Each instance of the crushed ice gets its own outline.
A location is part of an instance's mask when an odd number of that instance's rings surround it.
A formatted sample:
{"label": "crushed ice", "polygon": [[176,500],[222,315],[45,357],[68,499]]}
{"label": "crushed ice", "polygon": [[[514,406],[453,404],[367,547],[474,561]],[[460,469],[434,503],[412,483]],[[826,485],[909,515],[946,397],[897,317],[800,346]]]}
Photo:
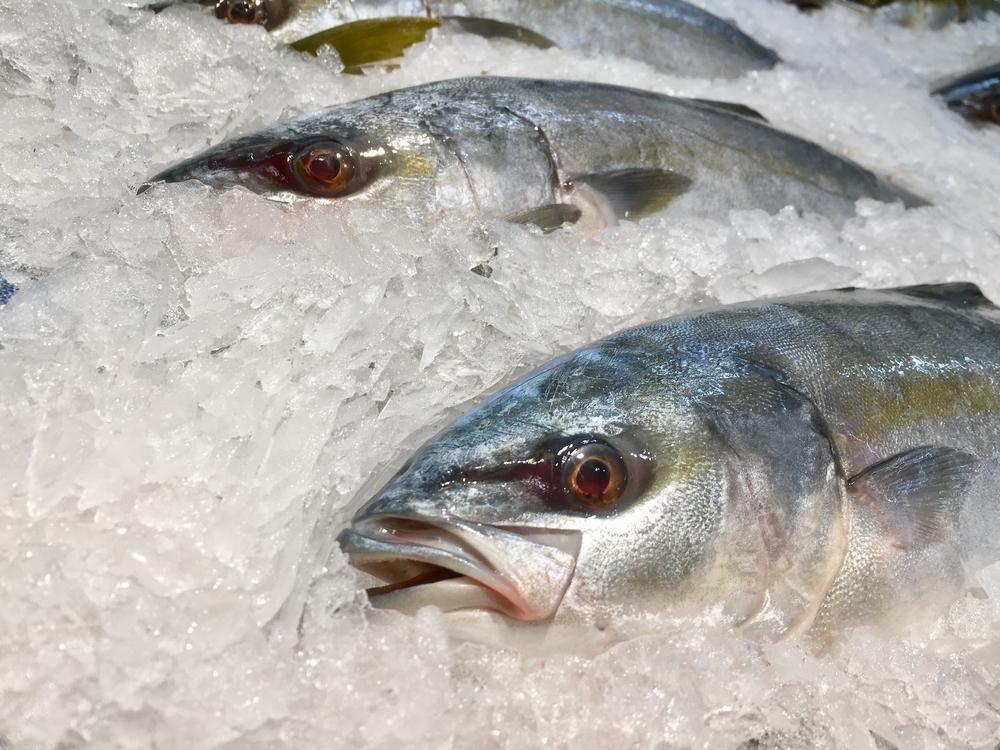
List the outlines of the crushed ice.
{"label": "crushed ice", "polygon": [[[532,365],[612,330],[705,303],[855,284],[877,286],[964,279],[1000,298],[1000,132],[972,129],[925,94],[939,80],[997,59],[1000,19],[930,31],[873,23],[841,7],[806,17],[769,0],[703,0],[784,55],[787,66],[724,84],[659,75],[639,63],[504,46],[477,39],[439,39],[412,49],[400,70],[366,77],[341,77],[333,60],[310,60],[275,48],[262,30],[223,26],[197,6],[152,15],[104,0],[0,1],[0,295],[0,560],[0,746],[53,748],[474,747],[881,747],[992,746],[1000,740],[1000,568],[984,571],[976,587],[933,627],[901,637],[858,630],[830,654],[814,654],[795,644],[762,645],[710,627],[664,622],[662,635],[627,642],[593,660],[567,655],[540,660],[447,641],[433,609],[414,619],[371,616],[332,539],[352,507],[422,441],[476,398]],[[821,218],[736,212],[726,224],[671,215],[586,236],[571,232],[543,237],[519,227],[363,205],[279,204],[239,190],[217,193],[190,183],[134,195],[134,188],[151,173],[212,143],[298,113],[396,87],[464,73],[558,77],[591,79],[752,104],[777,124],[880,171],[936,204],[913,212],[867,202],[841,231]]]}

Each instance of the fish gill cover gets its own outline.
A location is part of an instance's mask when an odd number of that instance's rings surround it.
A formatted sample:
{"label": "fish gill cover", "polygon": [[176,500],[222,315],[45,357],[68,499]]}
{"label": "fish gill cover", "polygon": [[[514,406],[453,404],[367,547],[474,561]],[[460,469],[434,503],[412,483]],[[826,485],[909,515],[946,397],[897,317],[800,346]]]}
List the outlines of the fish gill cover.
{"label": "fish gill cover", "polygon": [[[413,449],[478,397],[553,356],[620,328],[705,304],[840,286],[887,286],[967,279],[1000,300],[1000,151],[997,132],[971,128],[927,93],[934,82],[989,63],[1000,47],[998,20],[929,30],[901,28],[836,7],[805,17],[779,1],[700,0],[778,52],[788,65],[727,83],[660,74],[639,63],[460,37],[411,48],[402,67],[383,76],[342,77],[334,60],[307,58],[270,45],[263,30],[221,25],[198,5],[139,14],[126,1],[60,0],[37,4],[0,0],[4,44],[0,64],[0,219],[5,267],[28,268],[34,284],[0,315],[1,485],[0,743],[10,747],[317,748],[608,746],[791,747],[994,746],[999,738],[995,698],[1000,685],[1000,569],[993,567],[935,625],[905,638],[860,628],[825,655],[791,642],[760,644],[708,623],[665,620],[656,634],[618,645],[595,659],[562,654],[540,659],[447,641],[439,613],[374,617],[333,539],[356,507],[401,466]],[[152,171],[216,142],[319,107],[453,75],[532,75],[594,80],[751,105],[774,123],[906,184],[935,204],[918,210],[868,202],[841,228],[818,216],[740,210],[717,222],[684,214],[544,237],[524,227],[445,214],[426,224],[404,208],[279,203],[240,189],[218,192],[190,182],[136,198],[134,190]]]}

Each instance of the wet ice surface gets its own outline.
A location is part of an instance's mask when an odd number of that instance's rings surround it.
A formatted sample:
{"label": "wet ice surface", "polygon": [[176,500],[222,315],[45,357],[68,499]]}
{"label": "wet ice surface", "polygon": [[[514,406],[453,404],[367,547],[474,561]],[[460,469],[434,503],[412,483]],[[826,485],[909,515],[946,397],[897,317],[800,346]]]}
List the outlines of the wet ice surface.
{"label": "wet ice surface", "polygon": [[[0,312],[0,510],[0,730],[13,747],[476,747],[993,746],[1000,738],[1000,573],[994,568],[941,620],[904,638],[860,630],[826,655],[793,644],[761,645],[710,625],[664,622],[659,635],[627,642],[594,659],[565,655],[542,659],[447,642],[433,609],[414,619],[371,616],[332,539],[352,509],[421,442],[477,398],[527,368],[612,330],[703,304],[852,284],[877,286],[964,279],[1000,298],[1000,131],[973,130],[925,95],[931,83],[1000,58],[1000,19],[930,32],[873,24],[841,7],[808,17],[766,0],[704,0],[782,53],[787,66],[726,84],[654,74],[642,64],[509,47],[474,39],[442,40],[413,49],[401,69],[386,75],[341,77],[334,62],[309,60],[271,47],[263,31],[218,25],[203,8],[176,9],[156,16],[100,0],[0,1],[0,274],[19,290]],[[368,205],[279,204],[240,190],[218,193],[189,183],[133,195],[142,178],[212,142],[315,108],[396,87],[462,74],[536,75],[540,72],[749,103],[781,126],[877,169],[937,204],[917,211],[869,203],[840,231],[821,218],[741,212],[722,224],[672,215],[608,230],[541,237],[517,226]]]}

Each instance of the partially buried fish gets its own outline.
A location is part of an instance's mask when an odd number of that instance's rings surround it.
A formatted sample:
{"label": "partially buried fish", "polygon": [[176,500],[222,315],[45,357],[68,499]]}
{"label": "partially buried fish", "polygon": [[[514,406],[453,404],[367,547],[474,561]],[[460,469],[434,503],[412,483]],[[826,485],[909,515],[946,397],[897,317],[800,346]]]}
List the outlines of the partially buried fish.
{"label": "partially buried fish", "polygon": [[724,104],[674,98],[640,90],[583,82],[482,77],[435,82],[332,107],[216,146],[153,177],[139,192],[153,183],[196,179],[216,187],[239,185],[271,195],[325,198],[368,198],[401,205],[460,208],[552,228],[585,216],[600,223],[645,216],[671,205],[700,215],[725,217],[731,209],[759,208],[773,213],[789,205],[839,221],[853,214],[855,201],[864,198],[922,206],[922,200],[875,177],[872,173],[807,141],[775,129]]}
{"label": "partially buried fish", "polygon": [[[291,42],[339,25],[366,19],[393,17],[396,23],[354,26],[355,35],[365,35],[373,48],[392,47],[393,36],[407,35],[411,26],[406,17],[438,18],[458,16],[504,22],[539,34],[564,48],[638,59],[664,71],[710,77],[735,77],[752,70],[769,69],[779,62],[779,57],[728,22],[683,0],[464,0],[457,2],[434,0],[260,0],[218,0],[215,15],[235,23],[257,23],[269,29],[283,41]],[[464,28],[488,36],[499,26],[467,24]],[[355,47],[366,43],[364,38],[350,41]]]}
{"label": "partially buried fish", "polygon": [[724,619],[772,638],[807,634],[826,642],[845,627],[875,623],[901,625],[939,611],[963,586],[967,573],[997,558],[1000,435],[1000,311],[969,283],[872,291],[852,289],[747,303],[677,317],[623,331],[547,364],[491,397],[428,442],[357,514],[338,540],[354,565],[386,581],[368,592],[373,606],[411,613],[426,605],[438,606],[455,636],[528,648],[588,648],[629,634],[629,626],[652,614],[686,615],[711,610]]}
{"label": "partially buried fish", "polygon": [[986,123],[1000,124],[1000,63],[967,74],[936,89],[933,94],[941,98],[949,107],[970,121]]}
{"label": "partially buried fish", "polygon": [[785,0],[805,10],[814,10],[822,6],[839,4],[859,10],[868,11],[877,11],[886,16],[905,25],[939,27],[951,22],[957,21],[961,22],[980,19],[992,12],[1000,12],[1000,0]]}

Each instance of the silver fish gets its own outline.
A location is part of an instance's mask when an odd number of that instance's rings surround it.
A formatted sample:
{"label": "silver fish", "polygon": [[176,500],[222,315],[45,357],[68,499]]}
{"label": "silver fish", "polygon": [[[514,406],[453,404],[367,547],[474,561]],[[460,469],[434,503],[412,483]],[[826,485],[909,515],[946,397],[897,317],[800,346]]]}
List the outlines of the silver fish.
{"label": "silver fish", "polygon": [[948,107],[959,113],[968,120],[975,122],[1000,124],[1000,63],[966,74],[937,88],[933,93],[944,101]]}
{"label": "silver fish", "polygon": [[153,177],[147,184],[195,179],[216,187],[239,185],[271,195],[347,199],[377,199],[391,204],[460,209],[533,223],[548,229],[586,217],[600,224],[648,215],[669,205],[705,216],[725,217],[731,209],[759,208],[773,213],[789,205],[839,221],[853,215],[856,200],[866,198],[923,206],[920,199],[881,180],[868,171],[809,142],[716,103],[674,98],[639,90],[584,82],[483,77],[430,83],[340,105],[220,144]]}
{"label": "silver fish", "polygon": [[603,53],[641,60],[661,70],[706,76],[734,77],[753,70],[769,69],[779,62],[779,57],[725,20],[683,0],[502,0],[289,0],[217,0],[216,15],[235,23],[258,23],[272,30],[280,40],[290,42],[340,24],[371,18],[468,16],[493,19],[526,27],[550,39],[562,47],[594,54]]}
{"label": "silver fish", "polygon": [[338,541],[353,564],[387,582],[368,592],[373,606],[411,613],[426,605],[437,605],[458,637],[536,648],[567,648],[629,634],[617,624],[659,612],[683,617],[710,610],[735,625],[776,639],[804,634],[824,642],[856,624],[902,625],[939,611],[961,588],[968,572],[998,556],[1000,425],[1000,311],[971,283],[874,290],[850,289],[753,302],[688,314],[626,330],[548,363],[492,396],[429,441],[355,516]]}

